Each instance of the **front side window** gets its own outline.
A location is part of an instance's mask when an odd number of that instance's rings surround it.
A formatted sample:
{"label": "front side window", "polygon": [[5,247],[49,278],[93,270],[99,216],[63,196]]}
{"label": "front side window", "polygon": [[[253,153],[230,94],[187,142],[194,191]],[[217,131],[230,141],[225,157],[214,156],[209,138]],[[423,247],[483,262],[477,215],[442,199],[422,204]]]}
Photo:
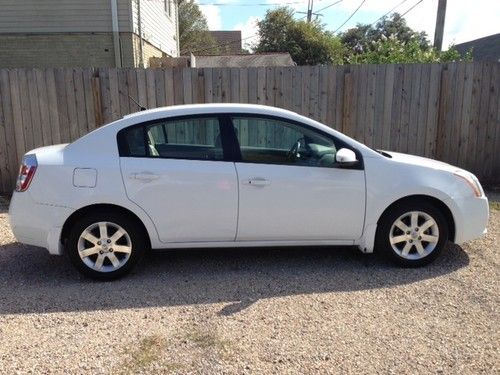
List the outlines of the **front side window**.
{"label": "front side window", "polygon": [[169,120],[164,120],[140,126],[136,126],[122,130],[118,135],[120,151],[121,156],[165,158],[184,159],[211,160],[224,160],[220,131],[219,121],[217,117],[201,117],[199,118],[192,118]]}
{"label": "front side window", "polygon": [[232,121],[234,130],[240,146],[242,161],[247,162],[291,165],[325,167],[331,167],[335,165],[335,155],[337,149],[332,139],[314,130],[285,120],[261,117],[247,116],[233,116]]}

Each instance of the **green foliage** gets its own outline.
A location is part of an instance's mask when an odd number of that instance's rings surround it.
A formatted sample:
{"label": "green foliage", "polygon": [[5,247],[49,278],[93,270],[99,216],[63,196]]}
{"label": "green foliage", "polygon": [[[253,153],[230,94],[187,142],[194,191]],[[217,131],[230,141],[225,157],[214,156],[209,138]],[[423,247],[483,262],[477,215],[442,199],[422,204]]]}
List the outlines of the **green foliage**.
{"label": "green foliage", "polygon": [[345,58],[345,62],[350,64],[369,63],[373,64],[396,63],[430,63],[460,61],[471,61],[471,57],[470,52],[466,57],[462,58],[457,50],[452,46],[446,51],[440,52],[431,47],[423,49],[418,40],[411,40],[407,42],[402,41],[391,35],[389,38],[382,37],[381,39],[372,42],[369,49],[365,52],[357,53],[350,51]]}
{"label": "green foliage", "polygon": [[264,19],[258,22],[260,40],[255,49],[256,53],[269,52],[289,52],[293,60],[299,65],[336,64],[341,64],[343,60],[344,48],[339,39],[329,32],[325,31],[324,26],[317,22],[306,23],[305,21],[295,20],[293,16],[293,10],[287,7],[284,7],[273,10],[268,10]]}
{"label": "green foliage", "polygon": [[358,24],[355,28],[350,29],[340,35],[341,40],[346,47],[346,54],[344,58],[344,63],[425,63],[459,61],[472,61],[472,56],[470,52],[462,58],[458,51],[452,46],[446,51],[440,52],[433,48],[430,43],[425,32],[417,32],[413,30],[406,24],[406,20],[396,13],[389,18],[385,18],[378,22],[375,26]]}
{"label": "green foliage", "polygon": [[219,51],[216,42],[209,32],[207,21],[200,9],[198,5],[191,0],[179,0],[178,6],[179,16],[179,41],[181,54],[185,55],[195,51],[202,50],[204,54],[217,54]]}

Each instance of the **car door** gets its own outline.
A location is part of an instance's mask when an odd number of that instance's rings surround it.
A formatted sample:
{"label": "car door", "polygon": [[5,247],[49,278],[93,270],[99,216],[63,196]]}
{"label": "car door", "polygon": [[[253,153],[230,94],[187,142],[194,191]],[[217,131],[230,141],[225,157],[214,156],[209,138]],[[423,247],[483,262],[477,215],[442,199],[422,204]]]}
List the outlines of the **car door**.
{"label": "car door", "polygon": [[236,233],[238,198],[236,170],[232,161],[227,161],[223,147],[225,143],[224,131],[218,116],[198,116],[159,120],[122,129],[118,134],[121,170],[128,198],[142,208],[151,217],[159,233],[160,241],[169,243],[185,242],[234,241]]}
{"label": "car door", "polygon": [[306,125],[274,117],[260,117],[253,115],[232,115],[231,119],[241,155],[236,167],[239,179],[239,211],[237,241],[274,240],[278,241],[301,240],[352,240],[361,237],[363,228],[365,205],[365,178],[362,163],[350,168],[342,168],[335,162],[335,152],[346,145],[327,134]]}

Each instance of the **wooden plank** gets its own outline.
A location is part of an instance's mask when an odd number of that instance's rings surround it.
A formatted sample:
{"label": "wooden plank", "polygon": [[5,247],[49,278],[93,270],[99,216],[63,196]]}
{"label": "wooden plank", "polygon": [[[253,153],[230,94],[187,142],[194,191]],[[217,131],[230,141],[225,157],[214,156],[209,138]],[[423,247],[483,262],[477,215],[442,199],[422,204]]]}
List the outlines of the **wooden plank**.
{"label": "wooden plank", "polygon": [[42,137],[42,145],[49,145],[53,144],[51,129],[49,109],[48,95],[47,94],[48,90],[45,77],[45,72],[40,69],[34,69],[35,83],[37,91],[38,103],[40,114],[40,122]]}
{"label": "wooden plank", "polygon": [[93,86],[93,82],[94,68],[84,68],[82,73],[83,83],[84,88],[83,89],[85,100],[85,110],[87,122],[87,128],[89,132],[97,128],[96,117],[96,110],[94,96]]}
{"label": "wooden plank", "polygon": [[110,123],[112,121],[111,106],[111,98],[109,80],[109,73],[108,69],[102,68],[98,69],[98,73],[100,84],[100,92],[101,104],[103,119],[104,124]]}
{"label": "wooden plank", "polygon": [[240,77],[239,79],[240,69],[238,68],[230,68],[230,82],[229,101],[233,103],[240,103]]}
{"label": "wooden plank", "polygon": [[116,68],[108,68],[109,86],[110,107],[111,115],[111,120],[114,121],[121,118],[120,107],[120,100],[118,82],[118,72]]}
{"label": "wooden plank", "polygon": [[204,84],[205,85],[204,89],[204,93],[205,103],[212,103],[213,101],[213,88],[212,84],[213,78],[213,68],[203,68]]}
{"label": "wooden plank", "polygon": [[266,84],[266,68],[262,67],[258,67],[260,68],[257,68],[257,103],[260,104],[265,104],[266,102],[267,89]]}
{"label": "wooden plank", "polygon": [[248,69],[244,68],[240,68],[239,71],[239,77],[240,81],[239,86],[240,90],[239,94],[240,102],[243,103],[248,103],[249,101],[249,97],[248,76]]}
{"label": "wooden plank", "polygon": [[327,124],[328,103],[328,99],[327,94],[328,96],[329,74],[329,70],[328,66],[320,66],[318,76],[318,99],[317,106],[318,110],[317,113],[317,120],[323,124]]}
{"label": "wooden plank", "polygon": [[303,69],[299,67],[293,67],[292,70],[292,97],[293,95],[292,103],[293,105],[291,109],[295,112],[302,113],[302,84],[303,76],[302,78]]}
{"label": "wooden plank", "polygon": [[148,105],[147,92],[146,71],[145,69],[139,68],[141,69],[136,69],[137,91],[137,99],[136,99],[142,108],[143,107],[149,109]]}
{"label": "wooden plank", "polygon": [[[448,92],[441,92],[441,95],[447,95],[448,97],[447,101],[448,107],[444,117],[444,132],[445,136],[442,153],[442,160],[450,163],[455,164],[456,160],[453,155],[459,138],[454,135],[459,133],[457,128],[456,130],[457,120],[457,114],[461,105],[463,86],[463,81],[461,82],[460,77],[459,64],[455,63],[450,63],[448,66],[449,77],[450,81],[449,84],[452,89]],[[462,83],[462,90],[460,90],[460,83]]]}
{"label": "wooden plank", "polygon": [[[59,68],[54,71],[56,92],[56,98],[58,105],[59,131],[58,131],[60,140],[62,143],[66,143],[70,142],[70,136],[68,111],[66,90],[65,75],[65,70]],[[54,132],[57,133],[57,130]]]}
{"label": "wooden plank", "polygon": [[23,127],[24,139],[25,147],[25,151],[29,151],[35,147],[35,143],[33,131],[31,111],[30,104],[30,96],[28,84],[27,69],[18,69],[19,85],[19,91],[21,106],[21,112]]}
{"label": "wooden plank", "polygon": [[205,96],[206,92],[205,87],[206,86],[205,79],[204,69],[200,68],[198,69],[193,69],[194,75],[193,79],[192,77],[193,82],[196,82],[194,89],[193,95],[195,95],[195,102],[201,104],[205,103]]}
{"label": "wooden plank", "polygon": [[183,90],[182,72],[182,68],[174,68],[173,71],[174,96],[174,104],[177,105],[183,104],[184,95]]}
{"label": "wooden plank", "polygon": [[191,73],[190,68],[183,68],[182,70],[182,74],[183,96],[183,104],[191,104],[193,101],[192,96],[192,92]]}
{"label": "wooden plank", "polygon": [[154,69],[155,85],[155,89],[156,103],[158,107],[163,107],[167,105],[166,96],[165,76],[163,69]]}
{"label": "wooden plank", "polygon": [[173,69],[169,68],[164,70],[163,69],[164,75],[165,90],[166,100],[166,106],[170,106],[174,104],[174,88],[173,73]]}
{"label": "wooden plank", "polygon": [[15,104],[13,105],[12,95],[13,91],[11,87],[11,83],[9,77],[9,71],[6,69],[0,69],[0,105],[3,111],[3,116],[5,123],[5,139],[7,159],[5,159],[7,170],[7,176],[4,176],[6,182],[5,183],[8,189],[6,191],[11,192],[14,186],[20,162],[17,151],[16,138],[16,116],[13,112],[15,108]]}
{"label": "wooden plank", "polygon": [[130,68],[126,70],[126,76],[128,91],[128,101],[129,109],[130,113],[134,113],[141,110],[141,104],[139,101],[138,88],[137,77],[137,73],[136,69]]}
{"label": "wooden plank", "polygon": [[[500,64],[491,63],[488,70],[488,73],[490,77],[488,88],[489,94],[489,98],[487,114],[486,131],[486,135],[484,145],[484,154],[482,169],[479,173],[483,180],[488,181],[493,181],[495,176],[493,167],[494,165],[494,159],[500,158],[499,151],[494,147],[495,143],[496,131],[500,126],[500,122],[497,122],[497,114],[499,110],[497,105],[499,101],[500,91],[500,70],[499,68]],[[500,177],[500,169],[497,173],[497,177]]]}
{"label": "wooden plank", "polygon": [[61,143],[60,127],[59,120],[60,116],[59,115],[61,103],[58,102],[56,88],[55,73],[54,69],[49,68],[45,70],[45,75],[47,91],[47,98],[50,128],[51,128],[51,138],[53,144],[57,144]]}
{"label": "wooden plank", "polygon": [[276,90],[275,83],[275,68],[273,67],[266,67],[265,86],[264,85],[265,89],[264,88],[265,94],[265,102],[264,100],[265,105],[274,106],[275,104],[275,94]]}
{"label": "wooden plank", "polygon": [[390,133],[389,150],[398,151],[399,145],[399,139],[401,131],[400,115],[401,111],[401,107],[403,92],[403,85],[404,73],[402,64],[396,64],[394,68],[394,75],[393,104],[391,108],[391,118]]}
{"label": "wooden plank", "polygon": [[[11,190],[11,174],[9,168],[8,161],[7,136],[7,128],[6,119],[4,115],[3,107],[2,102],[2,96],[0,96],[0,192],[5,192]],[[3,88],[4,88],[0,77],[0,94]]]}
{"label": "wooden plank", "polygon": [[407,153],[408,151],[409,125],[410,121],[410,112],[412,89],[412,85],[413,81],[412,76],[415,69],[415,64],[404,64],[403,67],[403,77],[401,95],[401,105],[399,121],[400,129],[398,144],[397,150],[401,152]]}
{"label": "wooden plank", "polygon": [[146,88],[147,104],[147,108],[150,109],[155,108],[157,107],[156,96],[156,86],[154,69],[146,69]]}
{"label": "wooden plank", "polygon": [[75,100],[76,110],[78,129],[78,138],[88,133],[88,123],[86,115],[86,108],[84,88],[83,81],[83,68],[74,68],[73,71],[73,77],[75,88]]}
{"label": "wooden plank", "polygon": [[472,63],[466,63],[463,81],[463,97],[461,113],[461,120],[459,125],[460,129],[459,131],[458,152],[458,156],[457,165],[459,166],[466,167],[467,163],[468,154],[467,152],[469,139],[468,137],[470,121],[473,80],[474,64]]}
{"label": "wooden plank", "polygon": [[248,101],[249,103],[254,104],[258,103],[258,79],[258,72],[257,68],[253,67],[252,67],[248,69]]}
{"label": "wooden plank", "polygon": [[482,63],[475,63],[474,65],[472,89],[471,111],[471,115],[469,123],[468,143],[467,152],[468,156],[467,157],[466,169],[471,171],[475,169],[476,165],[476,160],[478,132],[481,125],[480,123],[481,107],[481,96],[482,74]]}
{"label": "wooden plank", "polygon": [[31,128],[33,143],[29,148],[35,148],[43,146],[43,140],[40,117],[40,108],[38,99],[38,95],[36,83],[36,78],[33,69],[27,69],[23,71],[26,75],[27,85],[27,92],[29,107],[25,109],[29,112],[29,116],[31,119]]}
{"label": "wooden plank", "polygon": [[423,156],[425,154],[426,134],[426,123],[428,108],[428,99],[430,86],[430,82],[431,64],[422,64],[421,69],[420,87],[419,91],[418,104],[418,109],[416,117],[416,123],[413,124],[419,128],[414,132],[417,142],[416,147],[414,151],[415,154]]}
{"label": "wooden plank", "polygon": [[301,82],[302,102],[300,106],[300,110],[299,113],[305,116],[310,116],[310,110],[309,112],[310,102],[310,84],[311,66],[304,66],[300,68],[302,76]]}
{"label": "wooden plank", "polygon": [[354,119],[353,123],[355,127],[354,134],[354,138],[359,141],[364,143],[365,137],[366,117],[365,119],[368,91],[368,64],[364,64],[355,67],[353,78],[355,79],[355,90],[353,101],[356,103],[354,107],[353,119]]}
{"label": "wooden plank", "polygon": [[364,140],[366,144],[370,147],[374,147],[375,118],[376,106],[375,108],[376,98],[376,86],[377,80],[378,66],[370,63],[367,67],[367,79],[366,102],[365,113]]}
{"label": "wooden plank", "polygon": [[462,119],[462,112],[464,96],[464,90],[465,62],[458,62],[453,64],[455,68],[455,75],[453,81],[453,85],[454,87],[452,95],[453,105],[452,111],[450,115],[450,123],[447,129],[449,136],[446,152],[447,156],[446,160],[456,166],[459,157],[460,135],[460,130]]}
{"label": "wooden plank", "polygon": [[343,105],[342,126],[341,131],[345,134],[349,136],[353,136],[354,130],[354,126],[352,117],[353,111],[352,105],[353,105],[353,74],[349,71],[344,73],[344,88]]}
{"label": "wooden plank", "polygon": [[[498,154],[498,150],[500,150],[500,64],[495,64],[496,73],[495,74],[497,84],[496,88],[497,100],[496,106],[497,110],[496,119],[495,138],[492,147]],[[493,158],[493,164],[491,170],[491,174],[488,178],[488,182],[492,184],[490,185],[497,186],[500,184],[500,157],[496,156],[498,157]]]}
{"label": "wooden plank", "polygon": [[436,158],[436,149],[437,145],[436,143],[438,135],[439,108],[441,88],[442,65],[436,64],[432,64],[431,67],[429,85],[429,93],[427,105],[426,135],[425,138],[425,151],[424,156],[432,158]]}
{"label": "wooden plank", "polygon": [[294,67],[284,67],[283,69],[282,86],[281,91],[282,89],[282,94],[283,108],[290,110],[293,110],[293,98],[292,79]]}
{"label": "wooden plank", "polygon": [[391,126],[392,111],[394,91],[395,64],[389,64],[385,66],[385,78],[383,82],[383,93],[381,93],[381,97],[383,94],[383,105],[381,121],[380,128],[380,140],[379,147],[386,150],[391,148],[390,142]]}
{"label": "wooden plank", "polygon": [[131,113],[130,105],[129,92],[128,82],[127,75],[127,69],[121,68],[117,70],[117,82],[119,101],[119,109],[120,117],[122,117],[130,113]]}
{"label": "wooden plank", "polygon": [[226,103],[230,102],[230,71],[226,68],[220,70],[220,82],[221,94],[220,92],[221,98],[220,102]]}
{"label": "wooden plank", "polygon": [[472,172],[476,174],[479,179],[483,179],[484,175],[484,165],[487,160],[486,146],[488,139],[489,122],[490,118],[489,113],[489,105],[492,94],[490,87],[491,85],[492,63],[488,62],[482,63],[481,85],[479,119],[477,130],[476,161]]}
{"label": "wooden plank", "polygon": [[73,75],[73,69],[66,69],[64,72],[64,81],[66,89],[67,103],[68,112],[69,130],[69,141],[71,142],[77,139],[80,135],[78,126],[77,109],[76,102],[75,87]]}
{"label": "wooden plank", "polygon": [[407,152],[411,154],[417,154],[417,149],[419,148],[419,144],[424,144],[425,140],[418,137],[419,123],[418,118],[418,114],[420,110],[422,98],[420,94],[422,69],[422,64],[412,64],[411,83],[411,96],[409,100],[409,110],[407,142]]}
{"label": "wooden plank", "polygon": [[102,105],[101,90],[101,85],[99,77],[94,76],[91,78],[92,96],[93,106],[94,110],[95,122],[95,128],[102,126],[104,123],[104,117]]}

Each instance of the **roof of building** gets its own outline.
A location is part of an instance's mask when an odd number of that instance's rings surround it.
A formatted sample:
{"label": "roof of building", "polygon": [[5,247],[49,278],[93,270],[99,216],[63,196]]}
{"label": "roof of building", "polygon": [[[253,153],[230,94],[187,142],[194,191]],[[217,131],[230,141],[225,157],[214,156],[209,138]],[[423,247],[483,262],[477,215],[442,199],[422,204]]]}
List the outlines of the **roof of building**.
{"label": "roof of building", "polygon": [[467,52],[472,48],[472,55],[474,61],[500,61],[500,33],[458,44],[454,47],[463,55]]}
{"label": "roof of building", "polygon": [[211,36],[215,39],[216,43],[219,48],[221,53],[233,54],[237,54],[241,53],[242,47],[242,35],[241,30],[234,30],[230,31],[222,30],[215,31],[210,31]]}
{"label": "roof of building", "polygon": [[294,66],[296,65],[289,53],[268,53],[266,54],[251,54],[229,55],[207,56],[195,56],[195,67],[199,68],[206,67],[252,67],[275,66]]}

